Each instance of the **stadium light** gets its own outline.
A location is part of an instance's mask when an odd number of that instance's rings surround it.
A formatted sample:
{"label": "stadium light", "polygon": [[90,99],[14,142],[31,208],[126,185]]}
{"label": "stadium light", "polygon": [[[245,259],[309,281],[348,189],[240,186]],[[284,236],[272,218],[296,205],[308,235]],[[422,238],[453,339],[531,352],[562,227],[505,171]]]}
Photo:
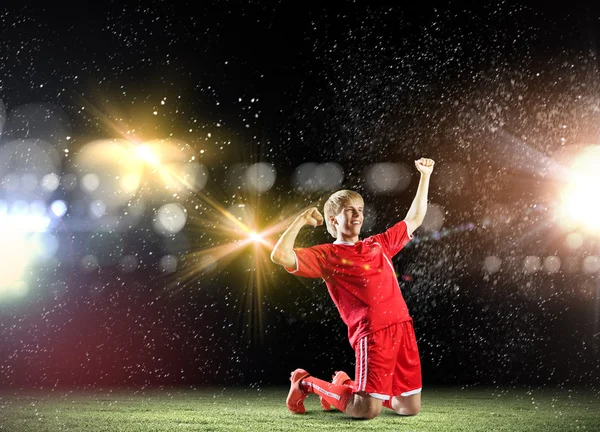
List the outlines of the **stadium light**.
{"label": "stadium light", "polygon": [[0,235],[2,235],[2,243],[0,247],[0,298],[6,295],[25,294],[27,287],[24,280],[26,271],[32,261],[41,250],[32,237],[30,233],[43,233],[50,227],[50,218],[44,215],[26,214],[20,213],[13,214],[0,213]]}
{"label": "stadium light", "polygon": [[600,146],[591,146],[585,148],[576,158],[571,168],[571,177],[561,196],[560,215],[568,221],[583,229],[590,234],[600,235],[600,202],[597,198],[597,194],[600,189]]}
{"label": "stadium light", "polygon": [[27,244],[24,234],[17,232],[5,232],[3,238],[3,244],[0,250],[0,295],[8,293],[21,284],[23,276],[30,260],[28,252]]}

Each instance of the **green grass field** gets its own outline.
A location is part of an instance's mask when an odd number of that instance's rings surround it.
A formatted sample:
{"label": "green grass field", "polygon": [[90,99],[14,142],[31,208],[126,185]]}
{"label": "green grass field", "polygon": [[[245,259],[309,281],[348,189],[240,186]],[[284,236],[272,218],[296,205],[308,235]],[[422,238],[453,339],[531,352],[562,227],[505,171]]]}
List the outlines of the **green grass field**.
{"label": "green grass field", "polygon": [[306,401],[307,413],[303,415],[291,415],[285,407],[286,388],[249,389],[231,389],[211,388],[202,390],[129,390],[30,392],[6,390],[0,393],[0,431],[17,432],[67,431],[80,432],[122,431],[126,432],[151,431],[384,431],[543,431],[600,431],[600,394],[587,391],[571,391],[495,389],[427,389],[423,396],[423,411],[415,417],[401,417],[386,409],[378,418],[369,421],[353,420],[339,412],[322,412],[316,397],[312,394]]}

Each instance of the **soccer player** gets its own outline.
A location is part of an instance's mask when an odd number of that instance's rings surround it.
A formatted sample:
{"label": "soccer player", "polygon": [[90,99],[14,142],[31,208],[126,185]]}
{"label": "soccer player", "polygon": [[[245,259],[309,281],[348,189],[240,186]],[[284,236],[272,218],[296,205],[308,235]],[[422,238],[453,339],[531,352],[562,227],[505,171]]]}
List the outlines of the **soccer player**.
{"label": "soccer player", "polygon": [[[324,206],[325,219],[315,207],[304,211],[282,235],[272,251],[271,259],[291,273],[302,277],[321,278],[325,281],[330,295],[348,329],[349,340],[356,353],[355,382],[344,372],[338,372],[331,383],[314,377],[302,369],[297,369],[290,374],[291,386],[286,402],[288,409],[294,413],[305,413],[304,400],[310,392],[319,395],[325,410],[331,405],[353,417],[367,419],[376,417],[384,406],[402,415],[416,415],[421,409],[421,368],[412,321],[401,293],[391,259],[412,239],[412,234],[422,223],[426,214],[429,183],[434,164],[434,160],[422,158],[414,162],[421,175],[416,195],[405,218],[382,233],[360,240],[359,236],[363,221],[364,201],[358,193],[344,189],[331,195]],[[301,228],[306,225],[317,227],[325,221],[328,231],[336,241],[307,248],[293,248],[296,238]]]}

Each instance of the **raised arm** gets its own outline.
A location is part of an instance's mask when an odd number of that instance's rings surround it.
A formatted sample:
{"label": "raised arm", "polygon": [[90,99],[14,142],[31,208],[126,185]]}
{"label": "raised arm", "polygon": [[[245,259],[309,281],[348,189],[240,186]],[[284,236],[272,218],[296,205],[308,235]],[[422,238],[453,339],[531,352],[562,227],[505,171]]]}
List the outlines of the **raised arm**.
{"label": "raised arm", "polygon": [[414,162],[421,175],[417,191],[417,192],[409,210],[405,218],[408,230],[408,234],[411,235],[422,223],[425,217],[427,210],[427,203],[430,178],[433,170],[434,162],[432,159],[422,158]]}
{"label": "raised arm", "polygon": [[316,207],[313,207],[300,214],[282,235],[276,244],[271,254],[271,260],[277,264],[289,268],[294,268],[296,265],[296,257],[293,250],[296,238],[301,228],[306,225],[310,225],[314,227],[322,225],[324,220],[322,216]]}

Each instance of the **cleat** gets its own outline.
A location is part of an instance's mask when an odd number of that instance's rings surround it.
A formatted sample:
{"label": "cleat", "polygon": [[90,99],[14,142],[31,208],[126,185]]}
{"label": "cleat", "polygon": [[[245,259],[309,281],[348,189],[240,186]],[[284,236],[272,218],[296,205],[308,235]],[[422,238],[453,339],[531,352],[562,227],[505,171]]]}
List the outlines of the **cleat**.
{"label": "cleat", "polygon": [[[336,371],[332,377],[332,383],[336,385],[344,385],[352,379],[343,371]],[[332,408],[330,404],[322,397],[320,397],[321,408],[326,411],[330,411]]]}
{"label": "cleat", "polygon": [[332,377],[332,383],[338,385],[350,385],[351,379],[347,373],[343,371],[336,371],[334,375]]}
{"label": "cleat", "polygon": [[324,411],[331,411],[332,409],[331,405],[322,397],[320,395],[320,402],[321,406]]}
{"label": "cleat", "polygon": [[290,412],[297,414],[302,414],[306,412],[306,410],[303,403],[309,392],[304,391],[301,386],[302,380],[310,376],[304,369],[297,369],[290,374],[291,387],[286,400],[286,404]]}

